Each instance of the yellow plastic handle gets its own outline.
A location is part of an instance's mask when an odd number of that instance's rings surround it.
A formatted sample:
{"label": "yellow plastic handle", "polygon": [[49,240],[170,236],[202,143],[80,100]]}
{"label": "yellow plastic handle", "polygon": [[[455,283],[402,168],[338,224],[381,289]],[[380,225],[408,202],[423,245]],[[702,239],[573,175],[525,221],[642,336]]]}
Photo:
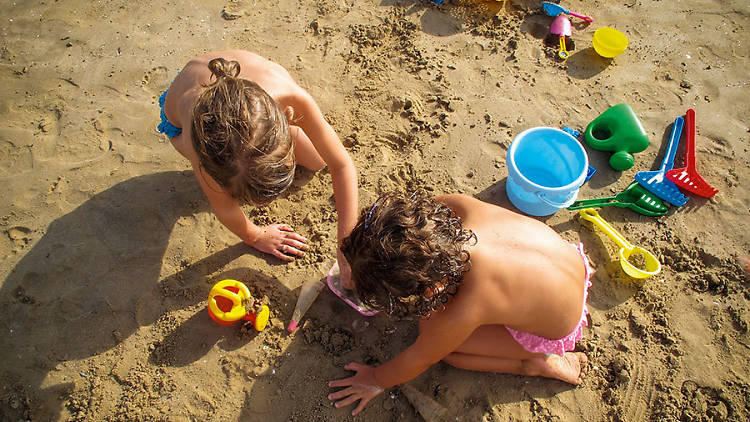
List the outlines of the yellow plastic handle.
{"label": "yellow plastic handle", "polygon": [[566,48],[565,41],[565,37],[560,35],[559,39],[560,47],[559,53],[559,57],[563,59],[567,59],[569,55],[569,54]]}
{"label": "yellow plastic handle", "polygon": [[[217,319],[227,322],[237,321],[243,318],[247,312],[242,302],[251,297],[248,288],[242,283],[235,280],[227,279],[219,282],[214,285],[209,293],[208,304],[210,310]],[[225,298],[232,302],[232,307],[229,311],[225,312],[219,308],[215,298],[217,296]],[[237,289],[237,293],[225,288],[228,287],[233,287]]]}
{"label": "yellow plastic handle", "polygon": [[607,222],[601,217],[597,211],[591,208],[578,210],[581,217],[596,224],[601,229],[616,243],[622,248],[629,250],[633,250],[633,245],[631,244]]}

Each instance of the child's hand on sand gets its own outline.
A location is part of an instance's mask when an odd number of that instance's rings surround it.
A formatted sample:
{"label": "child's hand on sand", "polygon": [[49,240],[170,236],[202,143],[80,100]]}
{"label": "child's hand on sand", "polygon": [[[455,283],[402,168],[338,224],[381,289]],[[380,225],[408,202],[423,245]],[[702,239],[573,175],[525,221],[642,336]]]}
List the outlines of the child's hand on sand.
{"label": "child's hand on sand", "polygon": [[260,234],[251,242],[246,241],[247,244],[262,252],[270,254],[278,258],[286,261],[290,261],[294,260],[294,256],[302,257],[306,254],[303,251],[308,249],[307,243],[307,239],[293,231],[291,227],[285,224],[273,224],[260,228]]}
{"label": "child's hand on sand", "polygon": [[[348,387],[328,395],[328,399],[335,402],[334,405],[337,408],[351,404],[359,400],[359,403],[351,414],[355,416],[362,411],[369,401],[382,392],[383,388],[379,387],[374,374],[375,368],[370,366],[354,362],[351,362],[343,368],[357,373],[354,376],[329,382],[329,387]],[[336,400],[344,398],[343,400],[335,401]]]}

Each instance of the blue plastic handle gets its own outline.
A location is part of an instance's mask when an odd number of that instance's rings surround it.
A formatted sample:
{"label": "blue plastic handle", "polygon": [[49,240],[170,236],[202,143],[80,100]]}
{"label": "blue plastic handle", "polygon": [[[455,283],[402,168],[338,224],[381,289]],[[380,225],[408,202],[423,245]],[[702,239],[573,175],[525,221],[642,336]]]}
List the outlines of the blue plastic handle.
{"label": "blue plastic handle", "polygon": [[684,123],[684,119],[682,116],[678,116],[675,120],[672,129],[668,146],[666,155],[659,172],[664,173],[668,170],[672,169],[674,165],[674,161],[678,146]]}
{"label": "blue plastic handle", "polygon": [[569,193],[565,201],[561,202],[555,202],[550,200],[543,196],[544,194],[541,192],[535,192],[536,197],[548,205],[553,207],[560,208],[560,209],[569,207],[575,202],[576,196],[578,192],[578,188]]}

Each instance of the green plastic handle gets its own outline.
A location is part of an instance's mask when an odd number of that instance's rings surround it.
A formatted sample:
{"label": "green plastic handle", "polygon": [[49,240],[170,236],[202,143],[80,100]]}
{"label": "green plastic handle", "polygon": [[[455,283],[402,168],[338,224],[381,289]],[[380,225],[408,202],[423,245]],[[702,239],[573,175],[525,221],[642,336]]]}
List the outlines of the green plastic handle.
{"label": "green plastic handle", "polygon": [[598,207],[611,206],[625,207],[629,205],[628,203],[624,203],[620,201],[615,197],[606,197],[608,198],[603,198],[583,200],[576,201],[567,209],[572,210],[577,210],[581,209]]}
{"label": "green plastic handle", "polygon": [[664,215],[668,212],[668,208],[657,198],[651,193],[646,190],[636,182],[632,182],[626,189],[615,196],[611,197],[575,201],[568,209],[573,210],[598,207],[610,206],[625,207],[645,216],[656,217]]}
{"label": "green plastic handle", "polygon": [[570,210],[576,210],[599,207],[612,206],[631,209],[633,211],[646,216],[653,217],[657,217],[665,215],[667,211],[653,211],[642,207],[634,203],[626,203],[615,200],[609,201],[605,200],[608,198],[604,198],[600,199],[596,199],[577,201],[570,207],[567,208]]}

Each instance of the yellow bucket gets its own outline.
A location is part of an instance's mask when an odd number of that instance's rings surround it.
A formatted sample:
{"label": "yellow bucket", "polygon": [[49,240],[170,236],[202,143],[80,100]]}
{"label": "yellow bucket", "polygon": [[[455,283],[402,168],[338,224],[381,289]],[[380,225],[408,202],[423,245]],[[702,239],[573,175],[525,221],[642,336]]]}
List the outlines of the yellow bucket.
{"label": "yellow bucket", "polygon": [[607,58],[612,58],[621,54],[627,47],[629,43],[628,39],[625,34],[613,28],[605,27],[600,27],[594,33],[592,43],[594,50],[601,56]]}

